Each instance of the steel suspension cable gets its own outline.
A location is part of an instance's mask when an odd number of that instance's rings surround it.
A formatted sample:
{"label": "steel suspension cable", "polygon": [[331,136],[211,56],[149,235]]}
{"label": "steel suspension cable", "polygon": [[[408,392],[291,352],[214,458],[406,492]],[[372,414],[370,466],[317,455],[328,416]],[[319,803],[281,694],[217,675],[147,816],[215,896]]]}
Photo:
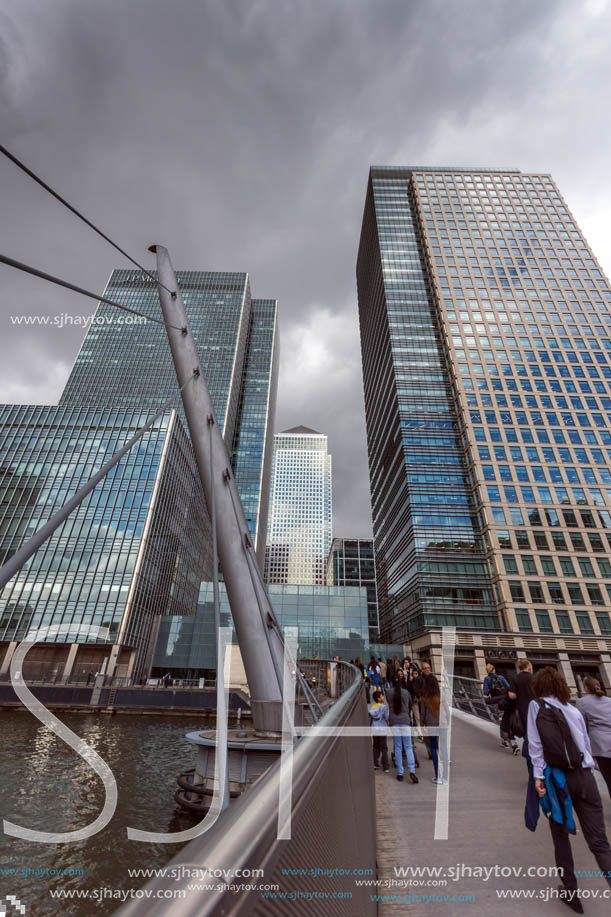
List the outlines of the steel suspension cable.
{"label": "steel suspension cable", "polygon": [[67,201],[57,192],[48,185],[13,154],[0,144],[0,152],[16,165],[39,185],[49,193],[93,230],[156,283],[163,287],[174,297],[175,291],[170,290],[162,284],[154,274],[145,268],[138,262],[134,259],[110,238]]}
{"label": "steel suspension cable", "polygon": [[149,321],[178,330],[184,333],[187,329],[168,323],[163,320],[150,316],[143,312],[136,310],[117,302],[89,291],[49,274],[4,255],[0,254],[0,262],[23,272],[27,273],[68,289],[81,294],[92,299],[114,306],[122,310],[145,318]]}

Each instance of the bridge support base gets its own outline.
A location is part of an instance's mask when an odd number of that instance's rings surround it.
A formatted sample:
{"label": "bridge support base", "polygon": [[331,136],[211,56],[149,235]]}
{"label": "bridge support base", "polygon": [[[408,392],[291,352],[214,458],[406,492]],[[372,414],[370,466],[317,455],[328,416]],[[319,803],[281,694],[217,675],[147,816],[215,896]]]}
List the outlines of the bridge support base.
{"label": "bridge support base", "polygon": [[[228,768],[230,797],[234,798],[240,795],[278,760],[282,747],[282,741],[280,736],[262,737],[251,728],[235,728],[228,731]],[[186,737],[188,741],[197,747],[196,769],[180,774],[177,781],[179,788],[175,795],[176,801],[183,807],[194,812],[203,812],[209,807],[215,787],[214,775],[216,748],[216,730],[189,733]]]}

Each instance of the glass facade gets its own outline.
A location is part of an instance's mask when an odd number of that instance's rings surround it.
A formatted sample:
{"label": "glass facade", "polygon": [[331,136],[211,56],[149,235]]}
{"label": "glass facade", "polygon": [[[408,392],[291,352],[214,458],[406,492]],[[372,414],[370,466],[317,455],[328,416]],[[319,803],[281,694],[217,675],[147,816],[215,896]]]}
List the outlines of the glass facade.
{"label": "glass facade", "polygon": [[[168,412],[133,448],[6,586],[0,599],[0,641],[21,641],[29,631],[47,624],[65,625],[68,631],[57,636],[55,642],[98,643],[136,648],[137,653],[122,662],[124,674],[144,665],[153,615],[187,613],[197,599],[200,576],[204,574],[206,554],[201,488],[189,460],[189,444],[174,412]],[[5,562],[47,519],[121,447],[147,418],[142,413],[41,406],[4,407],[0,416],[0,487],[3,511],[0,526],[1,563]],[[110,633],[104,640],[88,633],[89,626],[105,626]],[[108,649],[97,654],[98,665],[109,656]]]}
{"label": "glass facade", "polygon": [[445,622],[467,629],[601,638],[611,634],[611,286],[550,176],[506,170],[373,167],[370,176],[357,271],[381,627],[383,636],[411,635]]}
{"label": "glass facade", "polygon": [[376,579],[373,541],[369,539],[356,539],[334,538],[328,560],[327,577],[327,585],[366,587],[367,594],[369,638],[371,644],[376,644],[379,640],[379,627]]}
{"label": "glass facade", "polygon": [[[82,404],[85,397],[88,404],[123,408],[158,407],[176,391],[176,377],[165,328],[156,322],[149,322],[121,313],[111,305],[100,303],[96,311],[96,317],[84,340],[60,400],[60,405]],[[230,450],[233,443],[251,310],[249,276],[244,273],[177,271],[176,275],[195,342],[219,423]],[[160,308],[157,286],[152,278],[138,271],[114,269],[104,293],[105,297],[158,319]],[[185,423],[181,404],[178,412]]]}
{"label": "glass facade", "polygon": [[252,299],[245,362],[240,388],[236,427],[231,458],[237,487],[255,546],[260,568],[264,569],[273,446],[272,426],[275,413],[279,355],[277,321],[277,300]]}
{"label": "glass facade", "polygon": [[[332,659],[336,654],[347,660],[368,657],[369,649],[367,596],[365,588],[352,587],[272,584],[266,587],[280,626],[299,626],[299,655],[304,658]],[[202,583],[197,614],[191,617],[166,617],[162,619],[154,662],[154,674],[162,674],[168,670],[177,677],[196,678],[214,672],[216,667],[212,583]],[[220,583],[221,611],[221,624],[227,626],[231,621],[228,601],[224,585]]]}
{"label": "glass facade", "polygon": [[265,569],[265,578],[267,583],[324,585],[326,581],[327,562],[332,536],[332,493],[331,458],[327,450],[327,436],[300,425],[275,436]]}
{"label": "glass facade", "polygon": [[[29,659],[44,658],[61,671],[71,644],[108,643],[111,649],[80,646],[76,659],[92,661],[94,670],[107,658],[108,672],[140,678],[150,667],[160,615],[192,614],[197,605],[200,582],[211,578],[209,521],[179,398],[175,409],[163,416],[7,586],[0,600],[0,641],[10,644],[21,639],[28,630],[46,623],[69,625],[68,633],[57,637],[56,651],[34,648]],[[0,542],[5,560],[64,503],[176,390],[175,373],[164,327],[101,304],[84,340],[58,407],[7,406],[2,409],[0,433]],[[271,446],[268,433],[275,405],[277,308],[275,300],[252,300],[246,273],[176,272],[217,415],[227,443],[261,565],[264,558],[267,501]],[[155,283],[140,272],[115,270],[104,295],[157,318],[161,312]],[[87,634],[87,625],[107,625],[111,635],[103,642]]]}

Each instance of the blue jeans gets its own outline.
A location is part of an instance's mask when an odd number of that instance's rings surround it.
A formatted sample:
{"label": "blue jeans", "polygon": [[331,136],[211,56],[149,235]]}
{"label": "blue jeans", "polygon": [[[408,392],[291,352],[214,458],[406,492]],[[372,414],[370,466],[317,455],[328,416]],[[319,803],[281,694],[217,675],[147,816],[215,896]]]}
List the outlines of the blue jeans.
{"label": "blue jeans", "polygon": [[439,747],[441,744],[441,753],[443,768],[443,774],[447,779],[448,771],[447,731],[443,729],[440,736],[430,736],[430,749],[434,767],[435,777],[438,778],[439,774],[439,766],[438,753]]}
{"label": "blue jeans", "polygon": [[406,726],[392,726],[391,730],[393,734],[394,748],[394,757],[398,776],[404,775],[403,756],[402,752],[404,747],[406,753],[408,768],[411,773],[415,773],[415,761],[413,752],[411,734],[408,732],[402,735],[399,730],[403,729],[408,730],[412,727]]}

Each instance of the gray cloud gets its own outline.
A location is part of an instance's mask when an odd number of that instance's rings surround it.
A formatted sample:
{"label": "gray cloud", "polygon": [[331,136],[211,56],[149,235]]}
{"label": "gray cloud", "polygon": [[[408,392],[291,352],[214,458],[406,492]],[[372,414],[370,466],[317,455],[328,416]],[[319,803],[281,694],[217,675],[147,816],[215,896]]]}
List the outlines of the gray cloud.
{"label": "gray cloud", "polygon": [[[254,296],[277,296],[281,312],[282,365],[277,428],[303,423],[328,433],[334,459],[335,533],[367,535],[370,525],[354,268],[368,167],[372,162],[507,165],[552,172],[603,263],[611,263],[611,246],[605,230],[611,199],[607,161],[606,88],[611,82],[609,2],[589,0],[578,6],[568,0],[461,1],[349,0],[249,0],[173,0],[110,0],[86,4],[78,0],[5,0],[0,16],[0,113],[3,141],[139,258],[148,258],[146,248],[153,240],[168,244],[177,268],[249,270]],[[119,258],[8,163],[2,161],[2,251],[100,291]],[[53,400],[59,392],[81,341],[79,329],[48,330],[11,326],[9,314],[88,313],[85,301],[4,269],[2,275],[2,360],[0,380],[2,400]]]}

